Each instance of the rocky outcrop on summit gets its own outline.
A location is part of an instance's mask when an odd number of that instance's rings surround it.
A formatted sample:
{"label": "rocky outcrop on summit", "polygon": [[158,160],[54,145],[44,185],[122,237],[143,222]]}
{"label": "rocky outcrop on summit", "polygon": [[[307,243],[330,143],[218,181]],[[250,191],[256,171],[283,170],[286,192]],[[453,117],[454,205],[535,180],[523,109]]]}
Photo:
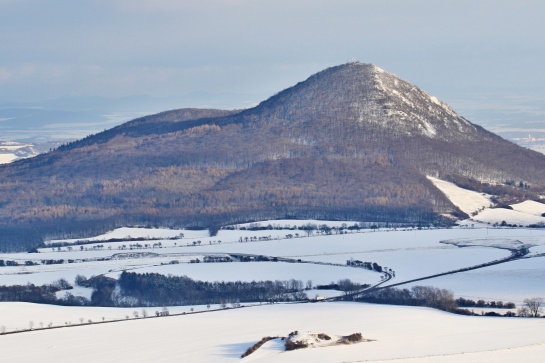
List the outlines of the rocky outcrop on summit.
{"label": "rocky outcrop on summit", "polygon": [[233,111],[186,109],[169,111],[135,120],[36,157],[0,167],[0,238],[4,241],[35,241],[44,237],[84,230],[101,230],[118,225],[146,224],[216,228],[220,225],[261,219],[292,218],[338,219],[388,223],[439,224],[465,216],[427,179],[427,175],[451,181],[470,189],[486,191],[506,199],[537,198],[545,186],[545,156],[510,143],[457,115],[449,106],[415,86],[373,65],[353,62],[322,71],[250,109]]}

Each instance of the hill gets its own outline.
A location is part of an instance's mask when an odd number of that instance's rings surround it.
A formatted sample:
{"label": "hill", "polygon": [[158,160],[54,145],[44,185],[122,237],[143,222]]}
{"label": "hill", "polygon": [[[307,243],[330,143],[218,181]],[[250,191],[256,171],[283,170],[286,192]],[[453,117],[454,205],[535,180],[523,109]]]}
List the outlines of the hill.
{"label": "hill", "polygon": [[472,190],[484,191],[510,201],[536,198],[543,192],[545,176],[545,155],[512,144],[457,115],[449,106],[409,83],[373,65],[353,62],[327,69],[277,94],[252,109],[231,111],[196,109],[173,110],[137,119],[39,156],[0,167],[0,230],[4,249],[19,249],[38,242],[44,238],[96,232],[121,225],[141,224],[215,229],[224,224],[278,218],[304,218],[354,220],[389,223],[446,224],[465,216],[426,176],[438,177]]}

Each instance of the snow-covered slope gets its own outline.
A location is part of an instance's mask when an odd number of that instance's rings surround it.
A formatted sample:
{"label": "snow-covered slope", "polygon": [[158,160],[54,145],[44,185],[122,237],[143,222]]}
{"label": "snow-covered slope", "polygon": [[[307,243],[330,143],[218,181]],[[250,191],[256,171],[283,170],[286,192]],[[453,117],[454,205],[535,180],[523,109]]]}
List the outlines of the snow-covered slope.
{"label": "snow-covered slope", "polygon": [[511,205],[512,208],[516,211],[528,214],[530,214],[538,216],[542,216],[545,212],[545,204],[534,201],[524,201],[524,202],[516,204]]}
{"label": "snow-covered slope", "polygon": [[525,213],[520,211],[501,208],[497,208],[493,209],[487,209],[481,212],[472,218],[476,221],[491,224],[501,224],[505,221],[505,224],[521,226],[526,226],[541,223],[545,223],[545,217],[537,216],[533,214]]}
{"label": "snow-covered slope", "polygon": [[541,223],[545,223],[545,217],[542,216],[545,212],[545,204],[534,201],[526,201],[510,206],[514,209],[496,208],[492,209],[490,208],[493,204],[490,199],[491,196],[480,193],[459,187],[452,183],[428,176],[429,180],[446,195],[448,199],[462,211],[472,216],[470,220],[487,224],[504,224],[522,226],[527,226]]}
{"label": "snow-covered slope", "polygon": [[[248,348],[265,336],[283,336],[293,330],[327,332],[343,335],[359,332],[366,338],[374,341],[350,345],[298,350],[289,352],[280,351],[280,345],[266,346],[266,353],[244,358],[242,362],[378,362],[385,361],[438,362],[541,362],[545,354],[544,319],[528,319],[460,316],[424,308],[373,305],[356,303],[317,303],[300,305],[271,305],[173,317],[133,320],[109,324],[89,325],[0,336],[3,360],[13,362],[34,362],[38,360],[50,362],[148,362],[152,361],[171,362],[240,362],[240,355]],[[85,307],[80,314],[85,317]]]}
{"label": "snow-covered slope", "polygon": [[442,192],[448,197],[450,201],[464,212],[470,215],[488,207],[492,206],[492,202],[490,200],[490,196],[470,190],[459,187],[452,183],[429,176],[427,178]]}

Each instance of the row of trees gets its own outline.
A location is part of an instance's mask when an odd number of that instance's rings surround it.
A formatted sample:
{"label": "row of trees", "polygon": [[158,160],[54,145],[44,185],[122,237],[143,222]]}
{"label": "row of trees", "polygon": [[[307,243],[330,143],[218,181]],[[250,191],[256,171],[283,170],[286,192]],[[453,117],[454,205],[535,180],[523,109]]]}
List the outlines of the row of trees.
{"label": "row of trees", "polygon": [[359,301],[374,303],[398,305],[421,306],[425,306],[451,312],[455,312],[458,308],[452,291],[433,287],[423,286],[415,286],[410,289],[404,289],[392,288],[382,289],[365,294],[358,298]]}
{"label": "row of trees", "polygon": [[494,301],[490,301],[488,302],[482,299],[476,301],[471,299],[466,299],[462,297],[456,299],[456,302],[459,307],[469,307],[486,308],[484,307],[493,308],[499,308],[512,309],[516,308],[516,304],[512,302]]}
{"label": "row of trees", "polygon": [[[480,307],[513,309],[517,306],[513,302],[504,303],[500,301],[496,301],[486,302],[482,300],[475,301],[462,298],[455,299],[452,291],[428,286],[415,286],[410,289],[386,288],[362,295],[356,300],[371,303],[416,306],[424,306],[464,315],[476,315],[472,311],[465,309],[460,309],[467,307]],[[525,299],[522,306],[518,309],[516,314],[509,311],[503,316],[539,317],[543,312],[544,299],[537,297]],[[500,316],[500,314],[491,312],[485,315]]]}
{"label": "row of trees", "polygon": [[0,286],[0,301],[14,301],[40,303],[57,304],[80,305],[82,304],[75,304],[67,303],[63,300],[59,301],[57,298],[56,293],[62,290],[68,290],[73,288],[65,279],[59,279],[51,284],[37,285],[32,284],[20,285]]}

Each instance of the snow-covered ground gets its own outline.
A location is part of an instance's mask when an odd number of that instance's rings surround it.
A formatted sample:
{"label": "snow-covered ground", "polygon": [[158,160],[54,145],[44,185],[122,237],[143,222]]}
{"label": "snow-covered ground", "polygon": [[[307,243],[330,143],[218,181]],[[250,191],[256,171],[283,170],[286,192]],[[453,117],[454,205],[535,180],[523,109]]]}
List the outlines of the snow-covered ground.
{"label": "snow-covered ground", "polygon": [[[545,352],[545,339],[541,333],[545,327],[545,319],[463,317],[424,308],[385,306],[353,303],[280,304],[214,311],[204,306],[169,307],[170,312],[187,314],[165,318],[133,319],[135,312],[142,317],[142,308],[108,308],[68,307],[15,303],[0,303],[0,326],[10,331],[51,326],[76,325],[68,328],[40,330],[0,336],[3,360],[29,362],[38,359],[60,362],[77,361],[122,361],[141,362],[148,361],[235,362],[248,347],[268,335],[286,335],[295,330],[340,335],[362,332],[364,338],[375,341],[350,345],[282,352],[280,343],[272,341],[243,361],[276,362],[314,361],[327,362],[378,362],[395,360],[415,362],[509,362],[516,361],[537,362]],[[519,305],[524,298],[544,296],[545,260],[545,229],[482,228],[482,224],[471,222],[459,228],[426,230],[365,230],[343,234],[324,235],[296,230],[220,230],[217,236],[209,237],[205,231],[120,229],[95,238],[100,248],[93,248],[94,244],[67,248],[43,248],[40,253],[1,254],[0,259],[20,262],[33,261],[39,265],[0,267],[2,284],[51,283],[62,277],[72,283],[77,273],[88,277],[100,274],[116,276],[123,270],[188,276],[195,279],[214,281],[286,280],[292,278],[322,284],[345,278],[362,283],[378,283],[382,275],[359,268],[306,263],[264,262],[188,263],[193,259],[211,255],[242,254],[272,256],[343,265],[351,259],[378,263],[395,271],[395,278],[386,284],[395,283],[480,264],[510,256],[509,249],[523,245],[530,250],[531,257],[476,270],[439,277],[403,286],[425,285],[451,289],[456,296],[476,299],[512,301]],[[183,239],[148,241],[162,245],[129,249],[135,242],[103,242],[109,239],[134,237],[170,238],[184,233]],[[518,212],[538,217],[540,206],[527,203],[517,206]],[[68,292],[89,297],[90,289],[76,288]],[[331,296],[331,291],[310,290],[309,296]],[[80,322],[98,321],[124,320],[109,324],[83,325]],[[41,260],[64,260],[63,264],[43,265]],[[161,307],[145,308],[147,315],[154,315]],[[281,221],[291,228],[294,222]]]}
{"label": "snow-covered ground", "polygon": [[453,291],[457,297],[469,298],[474,300],[483,299],[487,301],[494,300],[511,301],[520,306],[524,299],[535,297],[545,297],[545,257],[536,257],[513,261],[508,263],[491,266],[480,269],[434,278],[430,280],[406,285],[408,287],[416,285],[433,285]]}
{"label": "snow-covered ground", "polygon": [[[6,332],[28,330],[32,321],[34,329],[52,327],[62,327],[68,325],[76,325],[81,324],[81,318],[85,324],[90,321],[97,322],[121,320],[133,319],[135,311],[139,317],[143,317],[144,310],[147,316],[155,316],[156,311],[162,311],[163,307],[122,308],[108,307],[85,307],[63,306],[15,302],[0,302],[0,327],[4,327]],[[173,306],[167,308],[170,314],[175,314],[214,310],[215,309],[221,309],[219,305],[214,304],[209,307],[196,305],[194,306]]]}
{"label": "snow-covered ground", "polygon": [[489,207],[493,204],[490,200],[490,196],[488,195],[465,189],[459,187],[452,183],[428,176],[428,179],[449,198],[452,203],[465,213],[469,215],[485,208]]}
{"label": "snow-covered ground", "polygon": [[182,230],[158,228],[146,228],[122,227],[98,236],[88,238],[74,239],[59,239],[46,241],[46,244],[49,244],[58,242],[73,243],[79,241],[98,241],[96,242],[105,241],[111,239],[121,239],[142,238],[154,239],[159,238],[169,239],[168,238],[180,237],[180,233],[189,238],[196,238],[208,236],[208,231],[204,230],[198,231]]}
{"label": "snow-covered ground", "polygon": [[[241,361],[248,362],[371,362],[395,361],[412,362],[541,362],[545,354],[544,319],[476,317],[459,316],[425,308],[386,306],[355,303],[316,303],[295,305],[270,305],[161,318],[130,320],[116,323],[79,326],[0,336],[3,360],[13,362],[34,362],[38,359],[49,362],[142,362],[158,361],[165,362],[239,362],[241,353],[265,336],[285,336],[293,331],[346,335],[358,332],[371,341],[352,345],[315,348],[284,352],[279,344],[269,344]],[[74,308],[74,312],[59,311],[59,316],[70,317],[79,323],[79,317],[91,317],[88,308]],[[10,310],[14,315],[28,313],[11,306]],[[109,311],[103,310],[96,315],[99,319]]]}
{"label": "snow-covered ground", "polygon": [[450,201],[464,212],[471,216],[471,222],[466,220],[465,224],[476,222],[490,225],[497,224],[505,224],[521,226],[527,226],[542,223],[545,225],[545,217],[542,216],[545,212],[545,204],[534,201],[526,201],[512,205],[513,210],[502,208],[490,208],[492,205],[490,198],[492,196],[461,188],[452,183],[428,176],[428,179],[440,190],[445,194]]}
{"label": "snow-covered ground", "polygon": [[515,210],[511,210],[502,208],[497,208],[493,209],[487,209],[474,216],[473,220],[480,222],[491,224],[498,223],[496,224],[506,223],[511,225],[524,226],[541,223],[545,223],[545,217],[540,216]]}
{"label": "snow-covered ground", "polygon": [[0,164],[5,164],[10,163],[18,158],[14,153],[0,153]]}
{"label": "snow-covered ground", "polygon": [[545,213],[545,204],[534,201],[524,201],[524,202],[516,204],[511,205],[512,208],[517,211],[528,214],[532,214],[538,216],[543,216],[541,215]]}
{"label": "snow-covered ground", "polygon": [[[292,279],[301,280],[305,283],[309,280],[315,285],[326,284],[347,278],[354,282],[360,283],[374,284],[380,281],[380,274],[360,268],[351,268],[335,266],[278,262],[261,262],[235,263],[215,263],[181,264],[146,267],[133,271],[140,273],[159,273],[164,275],[189,276],[193,279],[205,281],[243,281],[288,280]],[[111,277],[118,277],[119,272],[106,274]]]}
{"label": "snow-covered ground", "polygon": [[[154,272],[177,275],[186,275],[192,278],[210,281],[222,281],[283,280],[292,278],[304,281],[310,280],[316,285],[348,278],[356,282],[373,284],[379,281],[381,275],[359,268],[309,264],[270,262],[189,264],[190,260],[208,255],[244,254],[273,256],[344,265],[351,259],[376,263],[395,271],[395,277],[390,283],[396,283],[493,261],[510,255],[510,250],[503,249],[524,244],[530,248],[531,255],[545,252],[545,229],[467,228],[431,230],[389,230],[379,231],[365,230],[360,233],[353,233],[333,235],[314,235],[309,237],[285,238],[286,234],[295,232],[283,230],[248,231],[238,230],[220,230],[216,237],[183,237],[184,245],[173,246],[176,241],[162,241],[162,248],[146,248],[131,250],[107,249],[108,243],[104,243],[104,248],[83,250],[76,248],[70,251],[47,248],[41,253],[1,254],[0,259],[17,261],[21,264],[29,260],[39,264],[32,266],[0,267],[0,276],[4,284],[47,284],[64,277],[71,284],[79,273],[87,277],[102,274],[115,276],[125,269],[135,272]],[[479,295],[483,289],[477,284],[466,283],[463,290],[454,284],[441,285],[439,279],[429,279],[419,284],[451,288],[456,295],[473,296]],[[527,292],[523,284],[518,284],[515,290],[505,289],[499,283],[496,290],[502,294],[492,294],[508,300],[522,299],[523,294],[530,298],[537,293],[535,288],[530,286]],[[64,264],[43,265],[40,261],[64,259]],[[238,242],[242,237],[256,237],[252,242]],[[70,291],[76,295],[88,296],[88,291]],[[258,240],[264,236],[271,236],[270,240]],[[131,230],[131,236],[138,235],[139,231]],[[192,245],[197,239],[202,243]],[[70,258],[75,263],[66,263]],[[512,262],[501,266],[508,267]],[[170,264],[173,260],[180,263]],[[473,246],[461,248],[456,246]]]}

